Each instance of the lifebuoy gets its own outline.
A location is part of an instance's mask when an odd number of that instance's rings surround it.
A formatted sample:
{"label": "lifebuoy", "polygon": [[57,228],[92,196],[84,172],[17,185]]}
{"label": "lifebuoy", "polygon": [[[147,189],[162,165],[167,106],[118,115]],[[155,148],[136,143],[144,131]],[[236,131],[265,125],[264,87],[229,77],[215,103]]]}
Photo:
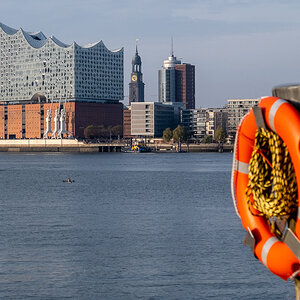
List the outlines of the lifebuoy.
{"label": "lifebuoy", "polygon": [[[257,127],[252,109],[243,119],[238,127],[235,144],[233,161],[232,184],[232,190],[234,202],[237,213],[240,217],[244,228],[252,233],[255,239],[255,245],[254,252],[257,258],[273,273],[285,280],[291,277],[298,275],[300,268],[299,260],[285,243],[280,240],[272,233],[265,217],[261,217],[252,215],[248,208],[246,194],[246,190],[248,182],[248,172],[249,162],[253,151],[256,131]],[[300,113],[288,102],[276,97],[263,97],[258,105],[263,109],[264,118],[268,127],[279,135],[286,145],[288,149],[294,166],[298,189],[298,200],[300,198]],[[298,214],[295,231],[295,234],[299,240],[300,234],[300,201],[298,201]]]}

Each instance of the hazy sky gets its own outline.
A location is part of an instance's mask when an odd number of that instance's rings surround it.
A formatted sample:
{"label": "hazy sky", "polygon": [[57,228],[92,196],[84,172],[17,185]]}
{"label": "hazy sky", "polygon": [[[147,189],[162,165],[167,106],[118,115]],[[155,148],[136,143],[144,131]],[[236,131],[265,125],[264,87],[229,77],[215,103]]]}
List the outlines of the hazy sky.
{"label": "hazy sky", "polygon": [[135,39],[139,38],[139,50],[142,60],[142,69],[144,76],[146,101],[158,101],[158,72],[164,60],[169,56],[171,35],[174,39],[174,53],[183,62],[194,64],[196,68],[196,107],[222,107],[228,98],[255,98],[271,94],[272,87],[282,84],[300,82],[300,17],[300,1],[296,0],[168,0],[0,0],[0,22],[17,29],[21,27],[27,31],[42,31],[47,36],[53,35],[65,43],[76,42],[82,45],[102,40],[109,49],[125,48],[125,55],[124,59],[125,71],[124,93],[125,97],[124,104],[128,103],[128,84],[130,79],[131,61],[135,51]]}

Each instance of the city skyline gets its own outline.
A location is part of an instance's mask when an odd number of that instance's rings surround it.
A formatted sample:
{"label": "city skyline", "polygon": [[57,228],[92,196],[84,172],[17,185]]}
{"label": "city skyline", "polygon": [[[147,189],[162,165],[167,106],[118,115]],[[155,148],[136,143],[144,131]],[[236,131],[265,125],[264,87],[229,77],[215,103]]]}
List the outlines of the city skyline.
{"label": "city skyline", "polygon": [[[145,101],[158,101],[157,72],[170,54],[171,46],[171,35],[174,39],[174,54],[184,62],[196,65],[196,107],[222,107],[228,98],[256,98],[271,94],[273,87],[280,84],[300,82],[297,62],[299,42],[296,38],[300,32],[298,17],[300,5],[296,0],[290,0],[285,2],[265,0],[260,1],[232,0],[202,1],[191,1],[187,4],[176,1],[121,1],[89,0],[84,2],[67,0],[61,1],[54,0],[49,3],[33,0],[23,1],[13,0],[1,2],[2,15],[0,21],[9,26],[17,29],[21,27],[27,31],[43,31],[47,37],[53,34],[59,39],[71,44],[75,39],[81,46],[101,39],[109,49],[125,48],[124,65],[124,95],[129,96],[127,87],[130,80],[131,59],[135,49],[135,39],[139,38],[139,52],[143,60],[143,68],[145,87]],[[128,104],[128,97],[122,103]]]}

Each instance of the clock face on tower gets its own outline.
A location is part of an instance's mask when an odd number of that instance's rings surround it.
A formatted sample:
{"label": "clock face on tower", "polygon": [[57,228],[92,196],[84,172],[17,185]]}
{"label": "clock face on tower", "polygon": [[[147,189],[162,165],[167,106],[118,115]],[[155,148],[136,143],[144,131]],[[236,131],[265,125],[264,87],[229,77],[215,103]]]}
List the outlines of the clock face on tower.
{"label": "clock face on tower", "polygon": [[131,78],[133,82],[137,81],[137,76],[136,75],[132,75],[132,77]]}

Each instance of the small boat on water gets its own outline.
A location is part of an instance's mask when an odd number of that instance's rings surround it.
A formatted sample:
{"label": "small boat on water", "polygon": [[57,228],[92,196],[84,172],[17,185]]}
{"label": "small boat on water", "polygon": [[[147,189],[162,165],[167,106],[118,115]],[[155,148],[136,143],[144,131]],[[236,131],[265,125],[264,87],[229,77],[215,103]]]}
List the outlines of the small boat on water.
{"label": "small boat on water", "polygon": [[133,145],[135,146],[124,148],[120,151],[122,152],[129,153],[140,153],[151,152],[151,148],[137,145]]}
{"label": "small boat on water", "polygon": [[63,180],[63,182],[68,183],[74,183],[75,181],[76,180],[71,180],[69,177],[67,180]]}

